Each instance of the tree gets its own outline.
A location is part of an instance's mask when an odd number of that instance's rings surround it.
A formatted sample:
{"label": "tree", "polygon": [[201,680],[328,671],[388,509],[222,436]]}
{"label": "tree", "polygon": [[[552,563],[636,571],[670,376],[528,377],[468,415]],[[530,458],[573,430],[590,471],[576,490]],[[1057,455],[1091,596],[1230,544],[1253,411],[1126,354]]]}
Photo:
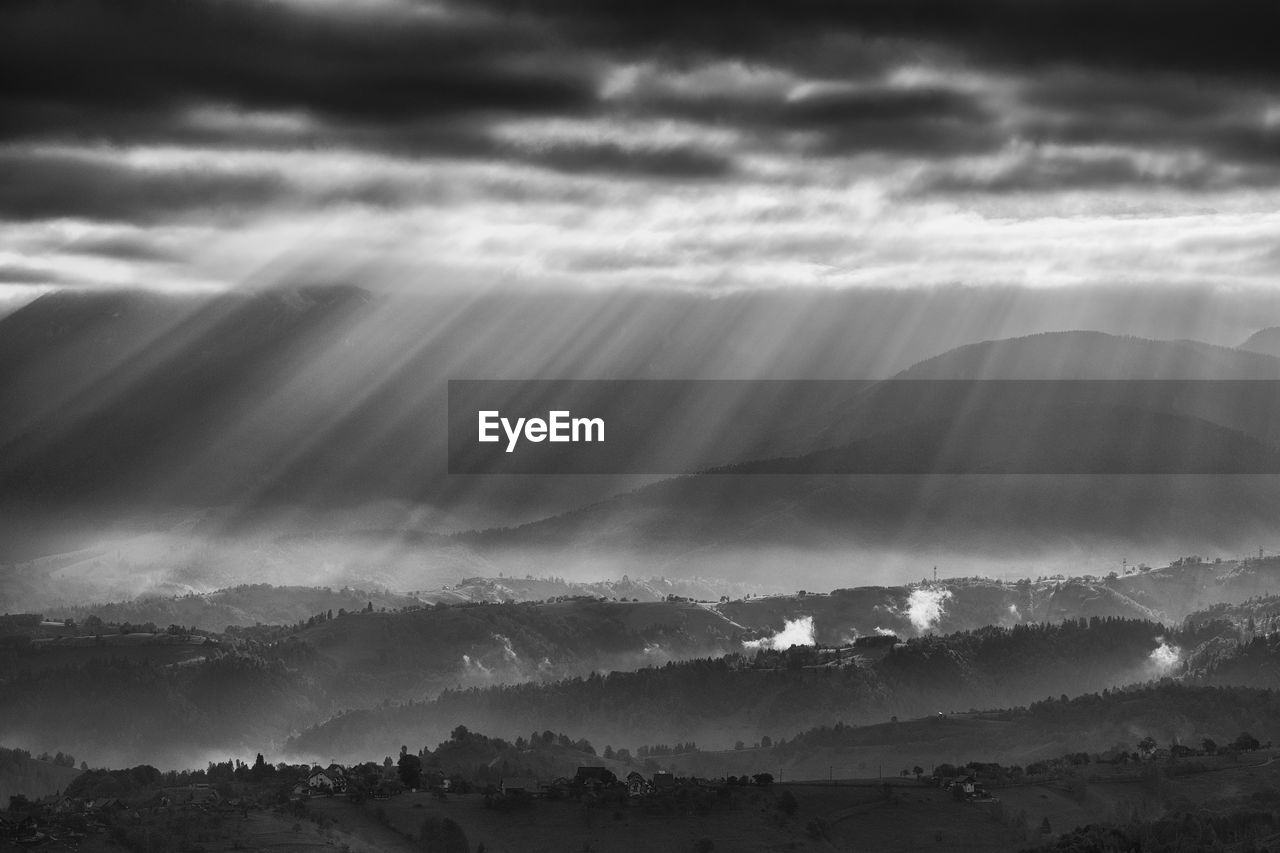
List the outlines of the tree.
{"label": "tree", "polygon": [[1218,747],[1215,741],[1210,738],[1205,738],[1202,742],[1202,748],[1205,753],[1209,755],[1214,755],[1217,751]]}
{"label": "tree", "polygon": [[1241,751],[1250,751],[1260,749],[1260,744],[1259,740],[1247,732],[1241,732],[1233,742],[1234,746]]}
{"label": "tree", "polygon": [[1157,747],[1157,742],[1152,736],[1147,736],[1140,740],[1137,745],[1140,752],[1148,753],[1148,754],[1155,751]]}
{"label": "tree", "polygon": [[421,759],[415,754],[406,752],[401,755],[398,765],[398,773],[403,784],[409,788],[415,788],[419,786],[421,779]]}

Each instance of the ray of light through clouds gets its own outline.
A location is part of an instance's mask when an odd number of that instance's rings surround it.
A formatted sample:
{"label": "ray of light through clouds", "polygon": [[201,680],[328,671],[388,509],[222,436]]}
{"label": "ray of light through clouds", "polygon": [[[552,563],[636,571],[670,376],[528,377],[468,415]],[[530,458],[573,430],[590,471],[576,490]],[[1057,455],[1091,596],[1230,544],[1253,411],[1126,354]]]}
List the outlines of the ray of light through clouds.
{"label": "ray of light through clouds", "polygon": [[[47,291],[133,289],[228,298],[132,304],[123,342],[107,324],[57,338],[7,392],[20,404],[0,429],[16,457],[63,465],[62,442],[108,461],[92,477],[68,460],[63,490],[117,480],[113,459],[137,459],[128,494],[144,505],[229,505],[227,529],[282,494],[298,503],[271,518],[304,528],[322,497],[386,501],[387,527],[456,529],[528,521],[630,488],[644,478],[489,485],[440,474],[442,403],[446,378],[880,378],[974,340],[1076,328],[1232,345],[1280,316],[1275,274],[1280,264],[1280,73],[1248,40],[1280,15],[1246,3],[1217,4],[1205,25],[1202,3],[1164,3],[1156,16],[1139,0],[1038,3],[1036,14],[1006,0],[693,4],[600,1],[172,0],[14,0],[0,8],[0,318]],[[172,371],[208,364],[251,379],[224,398],[192,392],[162,411],[179,425],[156,443],[144,439],[155,388],[179,397]],[[655,436],[714,454],[718,430],[676,409]],[[948,599],[922,588],[902,612],[919,632],[936,629]],[[412,546],[391,539],[366,548],[364,559],[406,565]],[[901,511],[903,530],[929,527],[932,491]],[[295,295],[293,285],[358,285],[369,293]],[[103,431],[99,415],[114,406],[140,413]],[[914,573],[913,557],[885,553],[883,564]],[[39,461],[26,486],[40,496],[47,482]]]}
{"label": "ray of light through clouds", "polygon": [[0,277],[11,299],[54,287],[228,288],[304,280],[322,270],[386,288],[472,288],[480,285],[704,288],[964,284],[1070,285],[1159,284],[1257,288],[1275,280],[1280,109],[1274,61],[1252,46],[1278,13],[1258,4],[1171,4],[1064,2],[1019,6],[999,0],[965,2],[676,4],[451,2],[139,2],[122,9],[83,0],[21,1],[0,10],[3,120],[0,124]]}

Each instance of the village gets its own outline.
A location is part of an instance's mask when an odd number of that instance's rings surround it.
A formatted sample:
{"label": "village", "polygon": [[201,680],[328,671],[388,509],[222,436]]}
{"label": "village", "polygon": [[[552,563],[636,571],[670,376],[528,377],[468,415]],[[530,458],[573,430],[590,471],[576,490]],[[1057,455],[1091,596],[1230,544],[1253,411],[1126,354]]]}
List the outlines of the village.
{"label": "village", "polygon": [[938,764],[928,774],[919,766],[885,778],[777,782],[771,772],[711,779],[679,775],[664,769],[618,773],[603,764],[581,764],[574,773],[544,779],[519,769],[494,779],[491,774],[447,773],[439,767],[422,767],[418,756],[404,749],[399,760],[350,764],[270,765],[259,755],[253,764],[231,760],[200,771],[163,773],[146,765],[126,770],[87,770],[73,780],[65,792],[34,800],[17,794],[0,815],[0,843],[51,850],[79,849],[95,837],[136,850],[130,841],[142,827],[148,839],[179,830],[213,841],[231,821],[268,813],[298,829],[302,820],[333,821],[334,811],[323,803],[342,802],[391,826],[380,802],[402,799],[421,810],[424,796],[444,808],[454,799],[499,812],[545,808],[538,803],[562,802],[619,816],[631,808],[639,815],[704,816],[748,791],[757,791],[782,820],[796,813],[797,795],[816,788],[848,789],[851,802],[872,793],[890,803],[907,789],[934,788],[948,795],[945,799],[981,808],[995,819],[1002,819],[1001,797],[1029,785],[1059,787],[1068,792],[1088,782],[1143,780],[1238,767],[1245,753],[1271,748],[1244,732],[1221,748],[1210,739],[1193,747],[1175,743],[1163,747],[1148,736],[1131,749],[1121,745],[1097,754],[1074,753],[1020,767],[977,762],[962,765]]}

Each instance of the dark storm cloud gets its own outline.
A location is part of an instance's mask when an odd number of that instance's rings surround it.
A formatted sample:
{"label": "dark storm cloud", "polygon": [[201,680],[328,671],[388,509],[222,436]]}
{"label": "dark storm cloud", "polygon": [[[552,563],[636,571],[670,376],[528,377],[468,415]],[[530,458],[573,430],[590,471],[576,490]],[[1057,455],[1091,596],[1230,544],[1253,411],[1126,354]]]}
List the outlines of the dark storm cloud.
{"label": "dark storm cloud", "polygon": [[580,40],[619,51],[647,53],[660,48],[776,60],[784,49],[836,31],[932,42],[965,52],[981,63],[1053,64],[1068,63],[1138,69],[1167,69],[1212,74],[1257,74],[1268,77],[1279,75],[1272,36],[1280,27],[1280,6],[1254,0],[1164,0],[1037,0],[858,0],[794,0],[785,4],[771,0],[720,0],[695,4],[677,0],[545,0],[534,5],[518,0],[477,0],[496,10],[533,16]]}
{"label": "dark storm cloud", "polygon": [[[389,209],[427,205],[442,206],[459,200],[458,188],[438,177],[418,176],[409,179],[363,170],[328,184],[313,184],[265,166],[240,166],[218,170],[178,165],[143,165],[96,152],[0,150],[0,171],[9,177],[0,184],[0,220],[13,222],[71,218],[140,225],[162,224],[173,217],[234,217],[280,209],[304,209],[317,205],[350,204]],[[534,150],[511,151],[493,141],[482,148],[493,155],[506,150],[512,159],[566,172],[625,174],[643,178],[701,179],[726,177],[733,169],[730,159],[690,146],[632,150],[615,144],[554,145]],[[163,252],[142,240],[121,239],[105,245],[67,246],[67,251],[141,260],[163,260]],[[500,184],[482,189],[483,194],[511,201],[520,200],[519,187]]]}
{"label": "dark storm cloud", "polygon": [[[1121,187],[1169,187],[1192,191],[1233,186],[1244,181],[1255,183],[1265,177],[1255,172],[1239,177],[1227,176],[1213,166],[1202,163],[1161,171],[1142,165],[1133,154],[1085,157],[1064,153],[1046,154],[1028,152],[1005,167],[982,173],[967,173],[944,167],[927,174],[915,183],[911,191],[916,194],[971,192],[1002,194],[1068,190],[1109,189]],[[1277,178],[1274,174],[1265,176],[1271,182]]]}
{"label": "dark storm cloud", "polygon": [[[1274,182],[1280,158],[1278,131],[1260,118],[1280,79],[1267,34],[1280,31],[1280,6],[1238,0],[1221,3],[1138,0],[836,0],[676,2],[672,0],[470,0],[432,7],[391,1],[357,5],[225,0],[12,0],[0,5],[0,140],[8,140],[0,165],[15,176],[0,185],[0,216],[14,221],[66,217],[148,224],[178,214],[348,203],[388,208],[450,201],[439,187],[361,173],[317,188],[283,169],[239,167],[213,171],[144,169],[111,158],[58,154],[75,145],[262,149],[284,153],[340,150],[424,161],[434,158],[501,162],[563,173],[668,183],[749,180],[752,154],[763,154],[802,184],[823,181],[827,160],[869,153],[927,161],[932,167],[912,192],[1009,192],[1161,185],[1190,192]],[[1129,149],[1115,154],[1028,156],[978,175],[949,165],[969,155],[994,155],[1022,144]],[[641,64],[650,78],[608,95],[610,75]],[[1153,169],[1138,154],[1197,155],[1207,162]],[[655,132],[637,137],[592,131],[618,119]],[[739,70],[688,82],[718,61]],[[572,123],[567,140],[540,124]],[[694,126],[664,138],[662,122]],[[721,130],[728,144],[702,141]],[[930,73],[894,77],[903,68]]]}
{"label": "dark storm cloud", "polygon": [[582,112],[594,102],[593,82],[570,53],[552,54],[545,34],[507,22],[430,18],[406,15],[303,13],[284,4],[251,3],[246,0],[138,0],[123,5],[83,0],[17,0],[0,9],[0,92],[6,117],[0,126],[9,137],[53,130],[90,137],[96,130],[74,120],[103,114],[129,117],[140,127],[152,116],[200,103],[232,104],[245,109],[274,110],[295,109],[337,119],[386,123],[489,112],[528,114]]}
{"label": "dark storm cloud", "polygon": [[989,149],[999,144],[1003,136],[993,128],[996,118],[973,96],[942,88],[887,89],[822,94],[787,103],[775,116],[777,127],[817,131],[820,141],[818,148],[825,153],[849,153],[872,150],[901,152],[911,154],[955,154]]}
{"label": "dark storm cloud", "polygon": [[1140,122],[1189,121],[1216,121],[1236,110],[1241,93],[1238,87],[1216,80],[1207,80],[1184,74],[1156,74],[1130,75],[1101,72],[1091,69],[1064,69],[1035,75],[1028,78],[1021,88],[1021,96],[1040,110],[1074,116],[1089,115],[1101,120]]}
{"label": "dark storm cloud", "polygon": [[675,145],[660,147],[629,147],[616,143],[559,144],[518,154],[529,162],[568,173],[588,172],[649,177],[682,179],[723,178],[732,174],[734,167],[732,158],[692,145]]}
{"label": "dark storm cloud", "polygon": [[0,218],[19,221],[69,217],[128,222],[153,222],[160,218],[195,210],[213,214],[221,208],[264,205],[277,199],[286,186],[280,177],[262,173],[213,173],[202,170],[156,171],[136,168],[128,164],[71,154],[6,152],[0,155],[0,168],[8,177],[0,186]]}
{"label": "dark storm cloud", "polygon": [[0,284],[8,285],[51,284],[61,283],[64,279],[59,274],[42,269],[22,264],[0,264]]}
{"label": "dark storm cloud", "polygon": [[[489,144],[486,131],[496,117],[599,117],[629,105],[602,103],[597,93],[603,68],[612,63],[654,59],[680,70],[718,56],[785,69],[802,79],[870,79],[897,61],[949,59],[1027,78],[1026,104],[1066,114],[1027,129],[1069,142],[1159,134],[1167,121],[1193,133],[1222,110],[1221,87],[1197,87],[1185,73],[1270,80],[1280,69],[1261,34],[1278,31],[1280,6],[1234,0],[1225,3],[1075,0],[895,0],[701,3],[606,0],[477,0],[421,14],[389,4],[357,12],[235,0],[138,0],[122,5],[93,0],[18,0],[0,6],[0,134],[8,138],[294,146],[329,145],[451,156],[519,156]],[[775,128],[814,132],[828,154],[887,149],[938,156],[992,149],[1011,131],[995,126],[1000,114],[969,94],[933,87],[834,93],[793,101],[730,92],[636,95],[648,114],[723,123],[762,133]],[[712,152],[652,152],[606,145],[583,149],[579,160],[560,150],[540,159],[551,168],[698,177],[727,169]],[[1275,156],[1273,136],[1241,124],[1208,123],[1203,146],[1227,157],[1254,159]],[[188,112],[205,105],[298,114],[302,128],[193,127]],[[1080,70],[1072,76],[1039,86],[1039,75],[1066,65]],[[1132,72],[1173,75],[1173,85]]]}
{"label": "dark storm cloud", "polygon": [[154,241],[139,234],[116,234],[112,235],[92,236],[82,237],[59,247],[65,253],[133,262],[170,262],[180,260],[180,255],[175,251],[156,245]]}
{"label": "dark storm cloud", "polygon": [[893,87],[881,81],[860,82],[855,85],[819,87],[792,97],[777,95],[770,97],[749,93],[742,96],[639,92],[628,101],[627,111],[655,119],[673,115],[690,120],[702,119],[719,127],[735,127],[773,146],[787,147],[787,135],[803,134],[806,140],[799,145],[800,153],[838,155],[877,151],[948,155],[991,149],[1003,141],[998,112],[987,106],[979,95],[938,86]]}

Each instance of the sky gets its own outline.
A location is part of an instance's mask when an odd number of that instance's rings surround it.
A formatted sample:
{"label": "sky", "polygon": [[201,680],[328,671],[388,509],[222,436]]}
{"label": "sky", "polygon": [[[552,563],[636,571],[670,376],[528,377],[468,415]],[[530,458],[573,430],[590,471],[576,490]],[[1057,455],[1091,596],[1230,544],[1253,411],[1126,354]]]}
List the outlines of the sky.
{"label": "sky", "polygon": [[130,0],[7,0],[0,12],[0,302],[25,299],[48,288],[137,286],[189,292],[343,280],[391,290],[569,287],[734,291],[746,289],[952,286],[1268,288],[1280,266],[1280,66],[1274,50],[1280,6],[1243,0],[924,0],[672,2],[668,0]]}

